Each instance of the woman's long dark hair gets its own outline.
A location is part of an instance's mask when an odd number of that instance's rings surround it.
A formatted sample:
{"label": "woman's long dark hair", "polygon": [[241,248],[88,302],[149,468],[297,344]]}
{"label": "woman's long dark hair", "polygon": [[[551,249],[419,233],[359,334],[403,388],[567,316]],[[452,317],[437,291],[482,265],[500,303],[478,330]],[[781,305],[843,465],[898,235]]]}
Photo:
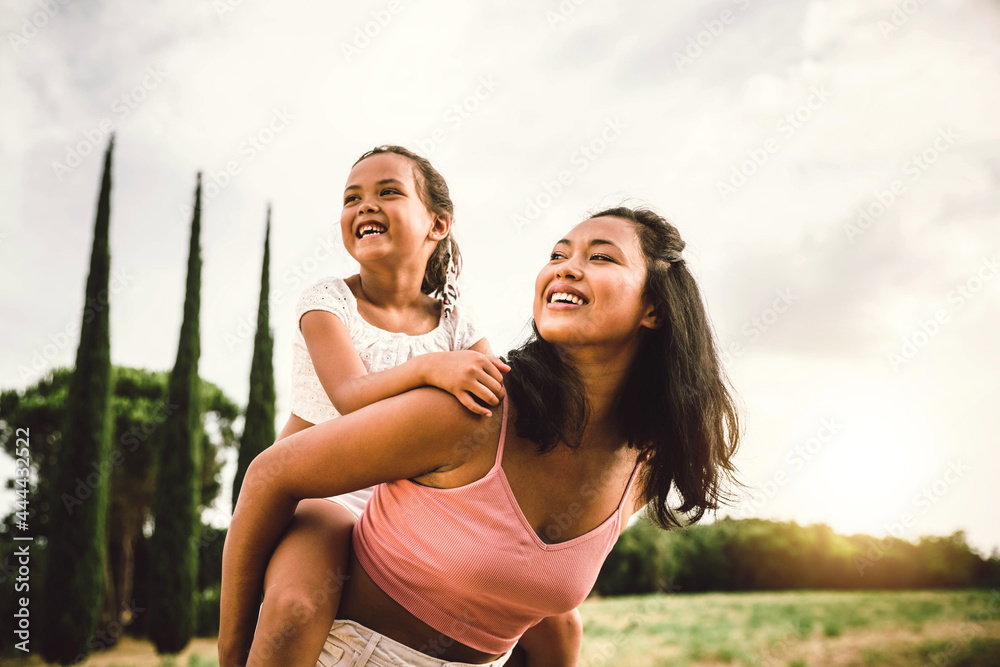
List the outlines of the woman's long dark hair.
{"label": "woman's long dark hair", "polygon": [[[590,217],[616,217],[633,222],[648,269],[643,293],[654,304],[663,326],[645,332],[618,406],[619,425],[628,436],[629,445],[649,455],[639,479],[649,518],[664,529],[698,521],[707,512],[730,500],[725,484],[736,483],[733,460],[740,438],[739,416],[723,370],[698,286],[680,254],[685,245],[675,227],[657,213],[644,208],[617,207],[596,213]],[[576,446],[588,417],[588,406],[581,380],[559,347],[542,339],[532,322],[533,334],[525,344],[507,355],[511,368],[504,385],[517,408],[517,434],[539,444],[538,453],[548,452],[560,443]],[[680,502],[671,508],[667,496],[675,488]]]}
{"label": "woman's long dark hair", "polygon": [[[403,147],[395,145],[382,145],[369,150],[356,160],[355,166],[366,158],[383,153],[392,153],[409,159],[414,164],[414,175],[420,199],[429,210],[436,215],[447,214],[451,217],[454,225],[454,207],[447,183],[443,177],[427,159]],[[457,276],[461,269],[461,256],[458,245],[451,230],[448,235],[439,241],[427,263],[421,289],[422,293],[432,296],[437,296],[443,294],[446,282],[449,256],[454,264]]]}

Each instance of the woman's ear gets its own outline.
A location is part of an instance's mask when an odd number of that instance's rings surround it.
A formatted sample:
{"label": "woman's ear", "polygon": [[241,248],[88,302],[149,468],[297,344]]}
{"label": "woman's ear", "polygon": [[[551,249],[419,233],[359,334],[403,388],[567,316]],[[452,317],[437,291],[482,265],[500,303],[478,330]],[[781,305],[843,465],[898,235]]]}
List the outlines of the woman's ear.
{"label": "woman's ear", "polygon": [[439,241],[443,239],[449,234],[452,222],[451,214],[446,213],[442,213],[435,216],[433,223],[428,235],[429,238],[435,241]]}
{"label": "woman's ear", "polygon": [[657,306],[646,303],[645,304],[646,311],[643,318],[640,323],[640,326],[651,329],[657,329],[662,327],[665,319],[662,315],[662,309]]}

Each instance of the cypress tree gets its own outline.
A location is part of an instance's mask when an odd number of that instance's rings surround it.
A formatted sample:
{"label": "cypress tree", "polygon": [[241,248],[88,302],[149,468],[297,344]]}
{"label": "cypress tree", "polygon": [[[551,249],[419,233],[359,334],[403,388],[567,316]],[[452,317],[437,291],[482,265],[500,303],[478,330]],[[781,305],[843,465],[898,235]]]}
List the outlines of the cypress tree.
{"label": "cypress tree", "polygon": [[40,604],[46,613],[32,616],[38,622],[40,650],[45,660],[67,664],[88,653],[88,643],[96,629],[105,595],[106,531],[111,465],[111,413],[110,408],[112,377],[110,358],[109,295],[110,254],[109,233],[112,155],[114,139],[112,135],[106,150],[94,231],[90,269],[86,286],[86,299],[75,368],[68,391],[66,424],[50,499],[46,576]]}
{"label": "cypress tree", "polygon": [[250,462],[262,451],[275,441],[275,393],[273,363],[273,334],[269,326],[269,242],[271,211],[268,206],[257,323],[250,374],[250,384],[244,428],[240,443],[238,466],[233,486],[232,505],[235,509],[241,485]]}
{"label": "cypress tree", "polygon": [[199,328],[201,261],[200,252],[201,176],[199,172],[192,221],[184,308],[176,361],[168,381],[168,405],[177,406],[165,419],[160,429],[158,471],[153,503],[154,529],[149,551],[150,561],[148,633],[159,653],[177,653],[188,644],[195,631],[198,532],[201,520],[198,514],[201,464],[200,419],[198,363],[200,354],[200,333]]}

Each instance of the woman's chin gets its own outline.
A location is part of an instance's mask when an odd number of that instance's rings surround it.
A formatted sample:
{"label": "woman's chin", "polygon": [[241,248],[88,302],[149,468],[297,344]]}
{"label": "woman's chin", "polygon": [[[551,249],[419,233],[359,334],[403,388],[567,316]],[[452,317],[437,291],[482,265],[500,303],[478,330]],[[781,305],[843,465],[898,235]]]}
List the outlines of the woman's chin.
{"label": "woman's chin", "polygon": [[552,344],[570,347],[578,346],[587,342],[579,327],[570,322],[547,321],[544,319],[540,322],[536,321],[536,326],[539,332],[540,337]]}

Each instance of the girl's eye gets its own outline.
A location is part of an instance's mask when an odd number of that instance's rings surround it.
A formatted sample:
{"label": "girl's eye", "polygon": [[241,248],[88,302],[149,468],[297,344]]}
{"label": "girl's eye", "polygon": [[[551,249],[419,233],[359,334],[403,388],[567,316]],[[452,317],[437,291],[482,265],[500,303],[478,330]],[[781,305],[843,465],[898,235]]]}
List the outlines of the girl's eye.
{"label": "girl's eye", "polygon": [[381,194],[384,195],[388,193],[391,194],[400,194],[398,190],[391,188],[386,188],[381,191]]}
{"label": "girl's eye", "polygon": [[591,260],[595,259],[603,261],[614,261],[611,257],[603,254],[596,254],[591,256]]}
{"label": "girl's eye", "polygon": [[344,201],[345,205],[359,198],[357,195],[350,195],[346,197],[345,197]]}
{"label": "girl's eye", "polygon": [[556,252],[552,252],[550,255],[550,261],[551,261],[564,258],[565,257],[561,254],[563,253]]}

